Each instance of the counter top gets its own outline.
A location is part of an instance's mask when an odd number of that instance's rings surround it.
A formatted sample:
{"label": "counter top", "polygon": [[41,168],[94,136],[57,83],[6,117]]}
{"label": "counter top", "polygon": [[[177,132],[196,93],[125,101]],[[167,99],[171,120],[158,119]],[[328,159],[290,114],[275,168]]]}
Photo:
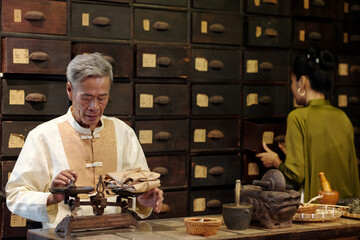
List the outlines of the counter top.
{"label": "counter top", "polygon": [[[79,232],[74,232],[66,239],[89,240],[97,239],[108,240],[122,240],[129,239],[138,240],[142,239],[165,240],[179,240],[224,239],[246,239],[250,240],[271,239],[331,239],[341,237],[360,236],[360,220],[341,217],[333,221],[325,222],[294,222],[290,228],[270,229],[265,229],[252,224],[248,229],[236,231],[234,230],[228,230],[223,223],[216,235],[206,237],[190,235],[187,233],[183,222],[184,218],[174,218],[155,220],[140,221],[140,230],[133,227],[129,227],[116,229],[98,230]],[[33,229],[28,231],[27,239],[64,239],[54,233],[54,229]],[[220,214],[212,217],[222,217]]]}

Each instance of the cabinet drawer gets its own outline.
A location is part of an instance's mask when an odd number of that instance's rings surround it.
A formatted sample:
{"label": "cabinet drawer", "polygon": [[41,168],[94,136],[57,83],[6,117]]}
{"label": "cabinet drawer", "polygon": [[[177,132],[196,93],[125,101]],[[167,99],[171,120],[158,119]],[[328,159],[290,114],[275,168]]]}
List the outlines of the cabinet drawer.
{"label": "cabinet drawer", "polygon": [[257,153],[260,153],[266,151],[263,149],[262,142],[266,143],[269,148],[276,152],[279,152],[279,150],[276,138],[281,136],[285,138],[286,130],[286,123],[263,123],[259,121],[243,121],[243,148]]}
{"label": "cabinet drawer", "polygon": [[242,167],[243,165],[242,172],[242,179],[241,177],[242,184],[252,184],[253,179],[254,180],[260,180],[265,173],[265,172],[269,170],[270,169],[265,168],[263,164],[260,159],[256,157],[256,153],[252,151],[245,150],[243,153],[242,158]]}
{"label": "cabinet drawer", "polygon": [[338,4],[339,0],[325,0],[327,1],[321,0],[296,0],[292,2],[293,6],[293,15],[296,16],[313,17],[328,18],[332,18],[332,19],[336,18],[337,14]]}
{"label": "cabinet drawer", "polygon": [[186,78],[188,73],[189,65],[189,55],[187,47],[168,47],[150,46],[138,45],[136,52],[136,77],[165,77],[182,78]]}
{"label": "cabinet drawer", "polygon": [[157,152],[180,151],[186,151],[188,148],[188,120],[165,120],[163,121],[135,121],[135,130],[142,147],[145,152]]}
{"label": "cabinet drawer", "polygon": [[[353,126],[354,132],[354,138],[355,148],[360,148],[360,118],[353,118],[349,119],[351,120]],[[360,158],[360,155],[357,154],[358,158]]]}
{"label": "cabinet drawer", "polygon": [[360,47],[360,28],[358,24],[358,23],[354,24],[339,24],[338,27],[338,45],[340,49],[345,50],[352,51],[355,49],[359,49]]}
{"label": "cabinet drawer", "polygon": [[127,78],[131,76],[132,72],[133,53],[132,49],[130,45],[110,44],[99,44],[81,43],[77,43],[72,46],[72,52],[73,56],[81,54],[85,54],[97,52],[101,53],[104,57],[106,59],[110,62],[113,68],[113,72],[114,78],[122,77]]}
{"label": "cabinet drawer", "polygon": [[192,2],[192,6],[193,8],[202,9],[207,9],[225,11],[230,11],[239,12],[240,10],[241,5],[241,1],[237,0],[225,0],[227,1],[219,0],[193,0]]}
{"label": "cabinet drawer", "polygon": [[150,216],[149,219],[159,219],[168,218],[183,217],[187,216],[188,202],[187,196],[188,197],[187,191],[178,191],[176,192],[164,192],[164,197],[163,206],[160,213],[158,214],[153,212]]}
{"label": "cabinet drawer", "polygon": [[16,161],[1,161],[1,186],[3,190],[4,190],[9,178],[12,171],[15,165]]}
{"label": "cabinet drawer", "polygon": [[136,84],[136,97],[135,104],[136,102],[136,107],[135,111],[137,116],[148,115],[187,115],[189,112],[189,91],[187,85],[173,84]]}
{"label": "cabinet drawer", "polygon": [[339,3],[338,14],[338,18],[341,20],[349,22],[359,22],[360,20],[360,13],[359,8],[360,10],[360,4],[359,0],[340,0]]}
{"label": "cabinet drawer", "polygon": [[125,83],[113,82],[113,83],[110,89],[110,95],[109,102],[105,109],[104,113],[105,115],[109,115],[126,116],[131,114],[132,112],[132,85],[129,83]]}
{"label": "cabinet drawer", "polygon": [[241,17],[238,15],[227,15],[211,13],[207,13],[193,12],[192,15],[192,42],[197,43],[223,44],[238,45],[242,44],[242,34],[243,30]]}
{"label": "cabinet drawer", "polygon": [[189,191],[190,199],[189,205],[190,209],[189,215],[193,216],[201,215],[222,214],[222,204],[227,203],[234,203],[234,189],[222,189],[220,190],[194,190],[190,192]]}
{"label": "cabinet drawer", "polygon": [[287,115],[289,108],[288,94],[288,90],[286,86],[243,86],[243,114],[248,117],[253,116],[278,115]]}
{"label": "cabinet drawer", "polygon": [[251,0],[247,0],[246,3],[246,12],[250,13],[261,14],[279,15],[284,16],[290,16],[291,14],[291,1],[285,0],[269,1],[271,0],[261,0],[257,1]]}
{"label": "cabinet drawer", "polygon": [[191,160],[191,182],[190,184],[192,187],[197,186],[206,186],[227,185],[231,185],[235,183],[236,179],[239,179],[241,174],[241,161],[240,156],[234,155],[217,155],[215,156],[193,156]]}
{"label": "cabinet drawer", "polygon": [[336,39],[335,25],[326,23],[314,22],[304,22],[294,21],[293,34],[293,47],[301,49],[307,49],[312,46],[323,48],[334,48],[335,41],[333,40]]}
{"label": "cabinet drawer", "polygon": [[134,12],[135,17],[134,22],[134,36],[135,40],[145,41],[168,42],[187,43],[187,36],[188,20],[186,12],[172,11],[155,10],[143,9],[135,9]]}
{"label": "cabinet drawer", "polygon": [[160,173],[161,188],[174,187],[187,187],[186,162],[187,161],[186,157],[181,155],[182,156],[161,156],[147,157],[147,162],[151,171]]}
{"label": "cabinet drawer", "polygon": [[239,125],[238,120],[218,120],[209,119],[205,120],[191,120],[191,141],[190,145],[191,151],[199,151],[230,150],[236,150],[239,145]]}
{"label": "cabinet drawer", "polygon": [[290,76],[289,69],[289,53],[284,51],[244,51],[244,66],[243,64],[244,71],[244,81],[265,81],[267,82],[272,81],[276,81],[287,82]]}
{"label": "cabinet drawer", "polygon": [[246,44],[249,46],[274,47],[291,47],[291,22],[289,18],[273,17],[260,17],[250,16],[248,18],[247,27]]}
{"label": "cabinet drawer", "polygon": [[188,0],[174,0],[170,1],[166,0],[135,0],[135,3],[153,4],[162,5],[172,6],[176,6],[187,7],[188,5]]}
{"label": "cabinet drawer", "polygon": [[345,111],[350,117],[355,116],[360,116],[360,87],[338,87],[334,88],[334,105]]}
{"label": "cabinet drawer", "polygon": [[45,34],[66,35],[67,15],[67,1],[38,0],[27,1],[19,0],[12,0],[10,1],[2,1],[2,31],[7,32],[34,33]]}
{"label": "cabinet drawer", "polygon": [[360,57],[356,56],[344,55],[339,55],[338,58],[339,63],[338,64],[338,69],[337,69],[335,81],[342,84],[345,83],[356,84],[360,84]]}
{"label": "cabinet drawer", "polygon": [[17,157],[19,154],[21,150],[27,136],[29,132],[37,126],[43,122],[37,121],[3,121],[2,124],[2,136],[1,155],[5,157]]}
{"label": "cabinet drawer", "polygon": [[191,81],[196,82],[238,82],[240,78],[240,51],[235,49],[233,50],[204,49],[203,49],[192,49],[191,53],[192,57]]}
{"label": "cabinet drawer", "polygon": [[45,74],[56,74],[65,75],[67,65],[70,61],[71,57],[71,47],[69,41],[47,40],[16,38],[11,38],[7,37],[7,38],[2,39],[2,48],[3,52],[2,57],[2,71],[5,73],[22,73]]}
{"label": "cabinet drawer", "polygon": [[71,12],[71,37],[88,37],[99,38],[122,39],[130,39],[130,7],[105,5],[76,3],[72,3]]}
{"label": "cabinet drawer", "polygon": [[192,85],[192,113],[195,115],[239,115],[241,112],[241,98],[240,96],[241,90],[239,85]]}
{"label": "cabinet drawer", "polygon": [[67,112],[69,105],[68,98],[66,92],[66,82],[56,81],[19,80],[9,79],[2,79],[2,115],[9,115],[61,115]]}

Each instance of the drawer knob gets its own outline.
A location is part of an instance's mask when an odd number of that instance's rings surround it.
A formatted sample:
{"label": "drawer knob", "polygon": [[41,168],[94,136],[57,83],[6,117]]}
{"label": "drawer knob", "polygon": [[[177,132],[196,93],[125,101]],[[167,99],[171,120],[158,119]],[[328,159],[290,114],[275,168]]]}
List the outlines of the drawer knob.
{"label": "drawer knob", "polygon": [[225,172],[224,168],[220,166],[214,166],[216,167],[212,167],[209,171],[209,174],[211,175],[220,176],[218,175],[223,175]]}
{"label": "drawer knob", "polygon": [[216,70],[220,70],[220,69],[224,68],[224,65],[222,61],[216,60],[212,60],[211,62],[210,60],[209,67]]}
{"label": "drawer knob", "polygon": [[360,35],[358,34],[354,34],[350,36],[350,42],[360,42]]}
{"label": "drawer knob", "polygon": [[308,37],[310,38],[308,39],[315,40],[321,40],[322,39],[322,35],[318,32],[312,32],[310,33],[309,33]]}
{"label": "drawer knob", "polygon": [[269,71],[273,69],[274,68],[272,63],[268,62],[263,62],[259,65],[260,69],[267,71]]}
{"label": "drawer knob", "polygon": [[220,200],[216,199],[212,199],[210,200],[206,203],[206,207],[209,208],[220,208],[222,206],[222,202]]}
{"label": "drawer knob", "polygon": [[92,23],[97,26],[111,26],[111,22],[109,18],[105,17],[95,17],[97,18],[93,19]]}
{"label": "drawer knob", "polygon": [[163,203],[163,204],[160,211],[161,213],[170,212],[171,210],[170,206],[167,204]]}
{"label": "drawer knob", "polygon": [[265,36],[270,37],[277,37],[279,35],[277,31],[275,29],[271,28],[267,28],[264,33]]}
{"label": "drawer knob", "polygon": [[360,100],[359,97],[355,96],[351,96],[350,98],[349,96],[349,103],[354,104],[359,104]]}
{"label": "drawer knob", "polygon": [[28,102],[45,102],[47,101],[46,96],[40,93],[31,93],[29,94],[25,97],[25,100]]}
{"label": "drawer knob", "polygon": [[356,135],[360,135],[360,128],[356,126],[353,127],[354,131],[355,136]]}
{"label": "drawer knob", "polygon": [[159,173],[161,176],[165,176],[168,175],[169,172],[167,168],[163,167],[157,167],[155,168],[151,171]]}
{"label": "drawer knob", "polygon": [[167,67],[171,65],[171,59],[168,57],[159,57],[156,61],[157,65]]}
{"label": "drawer knob", "polygon": [[351,11],[356,12],[360,12],[360,5],[358,4],[353,4],[350,9]]}
{"label": "drawer knob", "polygon": [[166,141],[170,139],[171,139],[171,134],[168,132],[163,131],[156,133],[154,137],[157,140],[162,141]]}
{"label": "drawer knob", "polygon": [[157,104],[162,105],[166,105],[170,103],[170,98],[167,96],[159,96],[155,98],[154,102]]}
{"label": "drawer knob", "polygon": [[30,54],[29,59],[32,61],[48,61],[50,60],[50,56],[47,53],[43,52],[34,52]]}
{"label": "drawer knob", "polygon": [[268,104],[272,103],[271,102],[271,97],[269,96],[263,96],[259,98],[259,102],[265,105]]}
{"label": "drawer knob", "polygon": [[325,7],[326,5],[326,3],[322,0],[313,0],[312,3],[313,6],[318,7]]}
{"label": "drawer knob", "polygon": [[281,134],[283,135],[277,135],[274,139],[275,142],[278,143],[285,143],[285,135]]}
{"label": "drawer knob", "polygon": [[360,73],[360,66],[356,65],[352,65],[350,68],[350,72],[353,73],[357,72]]}
{"label": "drawer knob", "polygon": [[25,19],[29,21],[43,21],[47,18],[46,17],[42,12],[38,11],[29,11],[25,13],[24,19]]}
{"label": "drawer knob", "polygon": [[224,97],[222,96],[217,95],[215,96],[211,96],[209,100],[210,103],[215,104],[219,104],[223,103],[224,99]]}
{"label": "drawer knob", "polygon": [[211,130],[207,135],[208,138],[215,139],[220,139],[224,137],[224,134],[219,130]]}
{"label": "drawer knob", "polygon": [[274,5],[278,4],[278,0],[263,0],[264,3],[270,4],[274,4]]}
{"label": "drawer knob", "polygon": [[115,65],[115,63],[116,63],[114,58],[110,56],[106,55],[103,55],[103,58],[108,61],[111,65]]}
{"label": "drawer knob", "polygon": [[213,24],[209,27],[210,31],[211,31],[215,33],[221,33],[225,32],[225,27],[223,25],[219,24]]}
{"label": "drawer knob", "polygon": [[158,31],[166,31],[171,29],[169,28],[171,28],[169,23],[161,21],[158,21],[153,24],[153,28]]}

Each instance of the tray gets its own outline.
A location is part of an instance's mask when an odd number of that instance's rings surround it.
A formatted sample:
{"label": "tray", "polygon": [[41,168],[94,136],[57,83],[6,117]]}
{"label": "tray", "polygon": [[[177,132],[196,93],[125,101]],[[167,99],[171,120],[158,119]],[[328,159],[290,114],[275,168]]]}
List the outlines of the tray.
{"label": "tray", "polygon": [[311,222],[319,222],[332,221],[337,219],[341,217],[342,215],[342,211],[340,206],[329,205],[325,205],[321,204],[322,205],[313,204],[317,206],[316,210],[316,214],[304,213],[296,213],[293,218],[292,220],[294,221]]}
{"label": "tray", "polygon": [[356,214],[350,213],[346,210],[345,210],[343,211],[342,212],[342,216],[349,218],[360,219],[360,214]]}

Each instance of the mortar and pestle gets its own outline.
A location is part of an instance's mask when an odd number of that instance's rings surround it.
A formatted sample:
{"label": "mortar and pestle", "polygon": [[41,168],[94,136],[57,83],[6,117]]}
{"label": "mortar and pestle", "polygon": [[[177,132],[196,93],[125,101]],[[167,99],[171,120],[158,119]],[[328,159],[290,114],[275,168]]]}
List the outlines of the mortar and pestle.
{"label": "mortar and pestle", "polygon": [[241,182],[240,180],[236,180],[235,187],[235,203],[227,203],[222,205],[224,222],[228,229],[235,230],[242,230],[247,229],[250,224],[252,217],[252,205],[248,204],[240,204],[240,200]]}
{"label": "mortar and pestle", "polygon": [[319,175],[321,183],[322,188],[323,189],[318,191],[318,195],[323,197],[319,199],[319,202],[322,204],[336,205],[339,199],[339,195],[338,191],[334,190],[331,189],[330,184],[327,180],[325,176],[324,172],[320,172]]}

